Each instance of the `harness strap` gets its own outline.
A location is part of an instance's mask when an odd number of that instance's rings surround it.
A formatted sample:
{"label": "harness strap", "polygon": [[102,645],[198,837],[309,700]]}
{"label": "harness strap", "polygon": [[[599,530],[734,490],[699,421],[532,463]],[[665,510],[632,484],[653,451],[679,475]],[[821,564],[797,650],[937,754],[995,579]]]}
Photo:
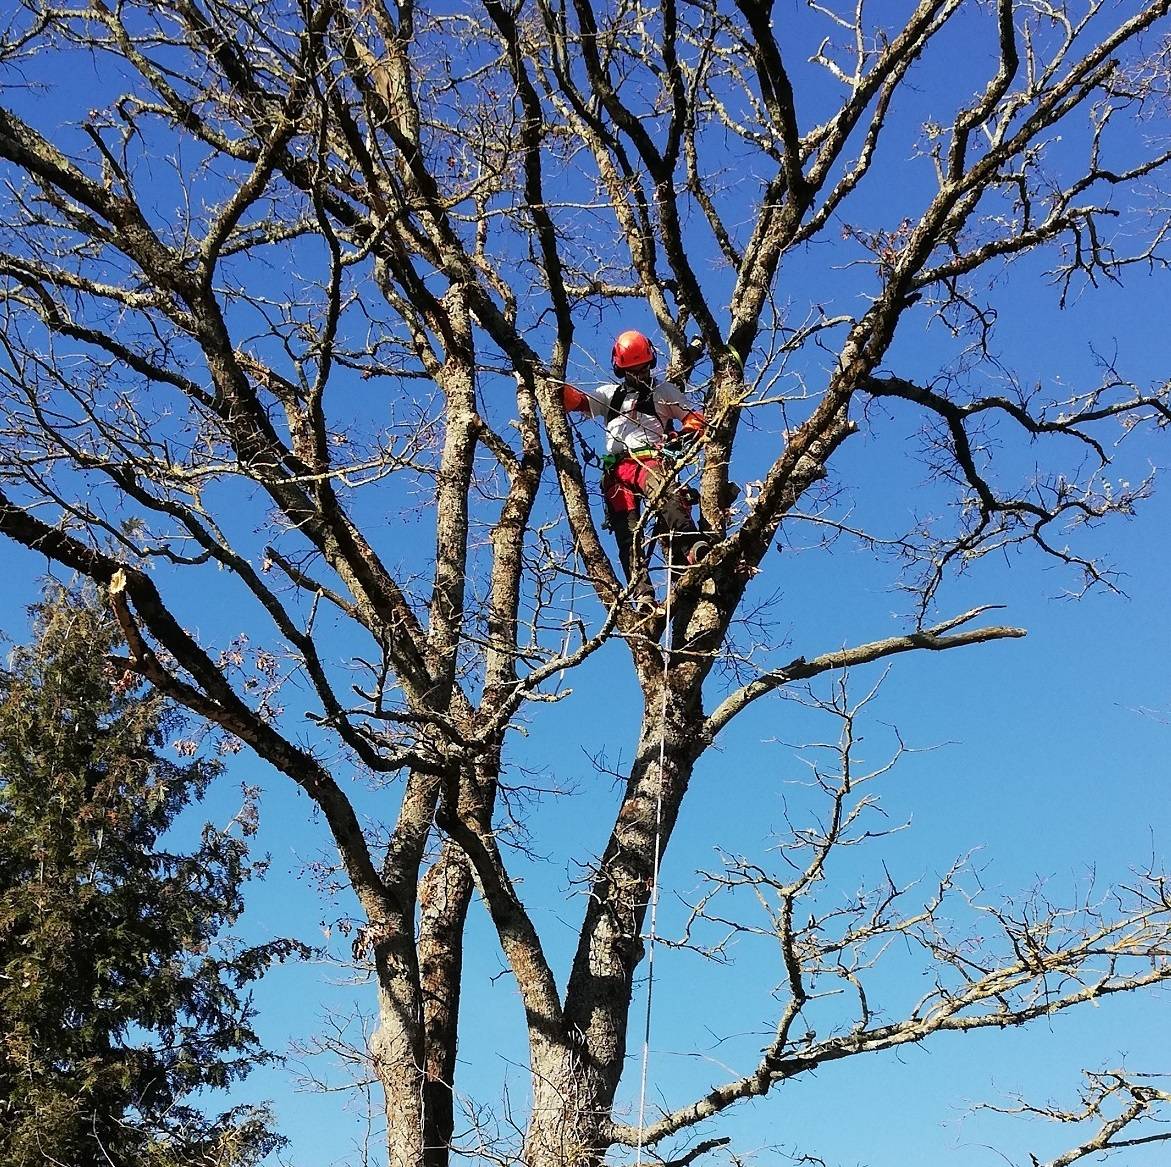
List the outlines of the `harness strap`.
{"label": "harness strap", "polygon": [[619,453],[606,454],[601,460],[602,467],[606,470],[611,470],[622,462],[628,460],[638,461],[651,460],[658,460],[661,456],[661,450],[655,447],[641,447],[634,449],[627,449]]}
{"label": "harness strap", "polygon": [[658,417],[655,405],[653,383],[633,386],[623,379],[618,385],[610,400],[607,410],[607,424],[624,415],[625,402],[632,392],[636,393],[635,402],[635,411],[651,417]]}

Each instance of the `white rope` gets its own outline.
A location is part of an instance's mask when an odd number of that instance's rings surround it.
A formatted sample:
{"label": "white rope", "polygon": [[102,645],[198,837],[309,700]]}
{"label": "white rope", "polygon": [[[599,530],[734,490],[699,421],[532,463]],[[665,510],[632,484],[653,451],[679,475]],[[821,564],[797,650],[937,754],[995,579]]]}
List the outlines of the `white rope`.
{"label": "white rope", "polygon": [[[576,598],[578,570],[580,561],[578,540],[571,534],[573,549],[570,576],[571,583],[569,601],[569,609],[564,626],[564,634],[560,652],[563,659],[568,657],[570,653],[570,645],[573,632],[578,624],[576,613]],[[563,666],[558,677],[558,688],[563,683],[566,670]]]}
{"label": "white rope", "polygon": [[660,723],[660,738],[656,800],[653,867],[650,903],[650,924],[648,938],[647,973],[647,991],[638,1112],[638,1140],[636,1148],[636,1167],[641,1167],[645,1124],[645,1108],[650,1048],[654,971],[654,956],[657,933],[657,912],[659,897],[659,871],[661,852],[661,833],[663,794],[663,779],[665,768],[665,736],[668,707],[668,685],[669,649],[671,630],[672,579],[674,531],[666,537],[666,586],[664,642],[662,651],[663,661],[662,700]]}

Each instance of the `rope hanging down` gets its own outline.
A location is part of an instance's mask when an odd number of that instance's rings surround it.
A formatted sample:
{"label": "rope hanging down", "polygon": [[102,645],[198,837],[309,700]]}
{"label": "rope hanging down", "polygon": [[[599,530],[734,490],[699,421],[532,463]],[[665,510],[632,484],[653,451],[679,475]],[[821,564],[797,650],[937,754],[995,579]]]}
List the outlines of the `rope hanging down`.
{"label": "rope hanging down", "polygon": [[673,553],[673,533],[666,537],[665,635],[662,649],[663,665],[661,717],[655,816],[654,850],[650,904],[650,923],[648,936],[647,991],[640,1083],[638,1119],[638,1140],[636,1148],[636,1167],[641,1167],[645,1124],[645,1109],[649,1059],[653,997],[655,944],[657,936],[657,912],[659,896],[659,879],[663,794],[663,778],[665,767],[665,737],[668,708],[668,678],[671,621]]}

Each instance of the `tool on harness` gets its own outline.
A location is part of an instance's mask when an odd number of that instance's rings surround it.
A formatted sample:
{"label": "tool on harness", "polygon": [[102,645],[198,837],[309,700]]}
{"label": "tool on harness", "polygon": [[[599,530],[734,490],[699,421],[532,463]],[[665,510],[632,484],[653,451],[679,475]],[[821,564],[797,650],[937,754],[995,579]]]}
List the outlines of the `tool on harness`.
{"label": "tool on harness", "polygon": [[671,430],[662,446],[662,453],[667,457],[676,462],[686,460],[699,437],[694,431],[680,430]]}
{"label": "tool on harness", "polygon": [[599,455],[587,441],[580,431],[578,424],[568,412],[565,417],[569,423],[571,433],[579,448],[581,458],[584,464],[601,469],[605,469],[605,458]]}

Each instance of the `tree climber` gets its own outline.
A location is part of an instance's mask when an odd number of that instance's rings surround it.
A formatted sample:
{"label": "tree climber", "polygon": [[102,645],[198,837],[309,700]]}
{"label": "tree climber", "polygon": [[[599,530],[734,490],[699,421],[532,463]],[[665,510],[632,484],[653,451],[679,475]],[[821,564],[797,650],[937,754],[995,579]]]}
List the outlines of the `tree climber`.
{"label": "tree climber", "polygon": [[[634,549],[643,498],[654,510],[657,535],[672,538],[672,562],[679,568],[699,561],[710,548],[692,516],[693,492],[677,486],[664,462],[664,448],[677,448],[684,438],[702,436],[706,420],[677,385],[652,375],[658,356],[646,335],[630,329],[617,336],[612,353],[612,367],[617,381],[583,391],[566,382],[561,397],[566,413],[582,413],[605,420],[607,439],[601,486],[608,524],[615,535],[621,564],[628,581],[634,577]],[[685,363],[677,379],[682,380],[698,358],[701,348],[694,340],[688,347]],[[639,591],[644,598],[654,596],[648,581]],[[681,424],[681,435],[674,430],[675,421]]]}

